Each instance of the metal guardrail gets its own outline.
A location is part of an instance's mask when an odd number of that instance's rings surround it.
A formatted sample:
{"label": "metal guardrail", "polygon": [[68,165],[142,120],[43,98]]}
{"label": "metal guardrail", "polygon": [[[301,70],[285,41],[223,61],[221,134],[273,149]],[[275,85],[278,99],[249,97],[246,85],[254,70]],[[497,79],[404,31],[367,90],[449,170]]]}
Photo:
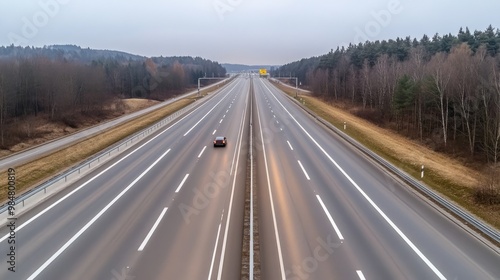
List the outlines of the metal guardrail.
{"label": "metal guardrail", "polygon": [[[25,206],[25,202],[34,196],[43,192],[43,194],[62,187],[66,183],[71,180],[79,178],[84,173],[99,165],[113,156],[117,155],[130,147],[135,143],[164,127],[180,116],[191,110],[196,106],[201,105],[199,102],[195,102],[173,113],[149,127],[138,132],[111,146],[92,156],[81,163],[46,181],[32,189],[20,195],[14,199],[16,208]],[[4,214],[9,205],[6,203],[0,206],[0,215]]]}
{"label": "metal guardrail", "polygon": [[384,167],[422,193],[426,195],[441,206],[460,218],[477,229],[486,236],[500,244],[500,232],[486,224],[465,210],[455,204],[444,198],[440,195],[405,172],[396,167],[349,136],[342,131],[307,108],[296,99],[291,97],[287,94],[286,96],[289,98],[314,118],[333,131],[349,143]]}
{"label": "metal guardrail", "polygon": [[[396,167],[381,157],[365,147],[342,131],[307,108],[295,99],[286,95],[288,97],[313,117],[340,136],[349,143],[373,159],[381,165],[390,171],[449,211],[476,228],[491,239],[500,244],[500,233],[474,216],[455,204],[444,198],[411,176]],[[82,171],[89,170],[99,164],[107,158],[116,155],[121,152],[130,147],[136,142],[148,136],[172,122],[176,118],[197,106],[197,103],[192,103],[186,107],[172,114],[151,126],[102,151],[89,159],[57,176],[52,178],[33,189],[15,198],[16,205],[20,204],[25,205],[25,201],[42,191],[46,193],[48,188],[55,187],[57,183],[64,183],[74,178],[78,178]],[[7,209],[9,205],[5,204],[0,207],[0,213],[4,213]]]}

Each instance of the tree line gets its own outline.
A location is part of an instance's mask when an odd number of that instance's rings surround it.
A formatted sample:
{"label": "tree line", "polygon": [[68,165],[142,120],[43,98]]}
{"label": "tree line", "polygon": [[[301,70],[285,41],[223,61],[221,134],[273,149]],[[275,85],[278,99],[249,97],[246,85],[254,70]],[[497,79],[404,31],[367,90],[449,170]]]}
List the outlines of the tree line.
{"label": "tree line", "polygon": [[285,65],[276,70],[273,75],[296,76],[318,96],[330,100],[340,100],[347,101],[361,108],[358,114],[378,124],[385,124],[392,127],[399,132],[425,142],[431,141],[437,149],[451,152],[464,150],[471,157],[489,162],[497,163],[500,159],[500,29],[494,29],[491,25],[484,31],[470,32],[468,28],[460,30],[456,36],[449,34],[443,36],[435,35],[430,39],[425,35],[419,40],[410,38],[371,42],[339,48],[322,56],[306,59]]}
{"label": "tree line", "polygon": [[[59,121],[68,122],[74,114],[102,116],[111,103],[118,98],[143,98],[163,100],[180,93],[187,88],[194,88],[197,84],[197,79],[209,74],[218,77],[225,77],[226,71],[219,63],[197,57],[147,58],[134,60],[130,59],[126,60],[109,57],[93,60],[89,63],[79,60],[69,59],[63,55],[51,55],[47,56],[38,54],[26,57],[17,55],[4,55],[0,57],[0,146],[5,149],[23,137],[30,137],[30,131],[19,132],[18,123],[28,117],[41,115],[53,121]],[[19,48],[10,46],[12,50]],[[22,47],[23,52],[29,51]],[[49,51],[45,48],[43,52]],[[6,50],[5,46],[2,51]]]}

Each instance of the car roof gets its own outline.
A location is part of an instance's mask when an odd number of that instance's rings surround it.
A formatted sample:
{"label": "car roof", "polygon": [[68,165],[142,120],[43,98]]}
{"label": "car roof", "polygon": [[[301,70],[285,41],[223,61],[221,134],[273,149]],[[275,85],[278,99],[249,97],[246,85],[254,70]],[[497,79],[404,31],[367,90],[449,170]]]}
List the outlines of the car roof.
{"label": "car roof", "polygon": [[216,138],[217,140],[221,140],[224,139],[224,136],[217,136]]}

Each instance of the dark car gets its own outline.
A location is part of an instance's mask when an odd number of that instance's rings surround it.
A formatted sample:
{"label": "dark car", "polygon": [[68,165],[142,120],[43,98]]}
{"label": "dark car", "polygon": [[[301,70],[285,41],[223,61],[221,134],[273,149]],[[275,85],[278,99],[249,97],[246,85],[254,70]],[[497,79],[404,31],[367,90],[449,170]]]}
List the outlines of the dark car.
{"label": "dark car", "polygon": [[215,147],[220,146],[225,147],[227,142],[227,141],[226,137],[221,136],[217,136],[213,142],[214,146]]}

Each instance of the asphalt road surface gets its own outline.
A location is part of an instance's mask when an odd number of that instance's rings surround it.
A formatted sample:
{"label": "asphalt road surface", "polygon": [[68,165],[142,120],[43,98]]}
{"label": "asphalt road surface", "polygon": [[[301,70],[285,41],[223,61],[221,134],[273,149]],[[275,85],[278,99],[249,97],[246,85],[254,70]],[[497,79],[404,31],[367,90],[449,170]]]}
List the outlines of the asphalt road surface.
{"label": "asphalt road surface", "polygon": [[[0,159],[0,171],[26,163],[48,154],[64,147],[66,147],[76,142],[84,140],[93,136],[101,132],[131,120],[145,114],[158,109],[193,94],[194,92],[190,92],[177,97],[176,97],[155,105],[127,115],[112,120],[72,134],[26,150],[14,154],[4,158]],[[216,85],[221,82],[214,84]]]}
{"label": "asphalt road surface", "polygon": [[312,119],[266,80],[255,78],[255,107],[258,112],[253,114],[256,132],[257,176],[262,264],[262,279],[457,279],[500,279],[500,259],[499,255],[399,183]]}
{"label": "asphalt road surface", "polygon": [[[0,229],[0,279],[240,279],[244,205],[244,191],[247,169],[248,138],[251,122],[254,136],[255,175],[260,237],[261,279],[500,279],[499,254],[405,186],[316,122],[266,80],[258,78],[238,78],[217,93],[211,94],[202,106],[142,142],[15,220],[16,233],[11,239],[8,226]],[[212,142],[215,136],[227,136],[227,146],[214,148]]]}
{"label": "asphalt road surface", "polygon": [[[241,153],[242,140],[248,138],[247,126],[249,115],[249,81],[241,79],[236,81],[216,94],[201,107],[144,142],[133,150],[125,153],[26,214],[16,220],[17,230],[15,236],[15,272],[9,271],[9,247],[6,226],[1,231],[0,255],[1,262],[0,279],[240,279],[244,186],[246,175],[246,154]],[[227,136],[229,142],[225,148],[214,148],[212,142],[215,135]]]}

